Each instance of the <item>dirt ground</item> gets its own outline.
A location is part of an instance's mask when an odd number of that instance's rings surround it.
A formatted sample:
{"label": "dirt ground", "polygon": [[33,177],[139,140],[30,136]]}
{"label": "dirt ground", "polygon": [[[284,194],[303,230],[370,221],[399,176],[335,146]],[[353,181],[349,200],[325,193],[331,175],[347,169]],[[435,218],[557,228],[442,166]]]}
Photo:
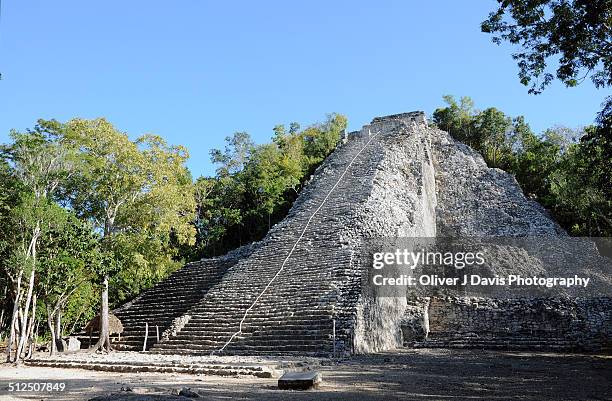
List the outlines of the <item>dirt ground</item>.
{"label": "dirt ground", "polygon": [[[324,361],[318,369],[322,373],[323,383],[319,389],[304,391],[277,390],[276,380],[250,377],[234,378],[175,374],[98,372],[76,369],[0,366],[0,401],[22,400],[89,400],[95,397],[106,400],[120,401],[149,400],[189,400],[170,395],[187,386],[206,400],[289,400],[293,401],[312,400],[612,400],[612,357],[585,355],[510,353],[484,351],[432,350],[407,350],[401,352],[358,357],[336,362]],[[11,393],[7,391],[9,382],[50,381],[66,382],[67,391],[52,393]],[[132,391],[120,391],[128,386]]]}

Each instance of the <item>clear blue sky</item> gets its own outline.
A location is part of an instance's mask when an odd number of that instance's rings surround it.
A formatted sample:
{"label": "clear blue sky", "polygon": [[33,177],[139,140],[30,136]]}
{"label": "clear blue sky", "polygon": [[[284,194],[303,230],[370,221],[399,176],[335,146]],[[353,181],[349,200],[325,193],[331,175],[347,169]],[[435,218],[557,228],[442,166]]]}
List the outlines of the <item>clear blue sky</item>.
{"label": "clear blue sky", "polygon": [[222,147],[224,137],[236,131],[248,131],[258,143],[268,141],[274,124],[298,121],[303,125],[324,119],[326,113],[339,112],[348,115],[352,131],[379,115],[416,110],[431,112],[441,104],[442,94],[470,95],[479,107],[495,106],[512,115],[524,114],[536,132],[556,124],[574,127],[591,123],[606,93],[587,83],[570,90],[557,83],[540,96],[533,96],[517,81],[517,70],[508,47],[492,45],[489,36],[480,32],[479,24],[494,7],[495,1],[303,1],[121,1],[3,0],[0,35],[0,142],[7,142],[9,128],[24,129],[32,126],[38,118],[55,118],[63,122],[73,117],[91,118],[103,116],[133,137],[148,132],[159,134],[172,143],[186,145],[192,154],[189,164],[194,176],[213,173],[208,153],[212,147]]}

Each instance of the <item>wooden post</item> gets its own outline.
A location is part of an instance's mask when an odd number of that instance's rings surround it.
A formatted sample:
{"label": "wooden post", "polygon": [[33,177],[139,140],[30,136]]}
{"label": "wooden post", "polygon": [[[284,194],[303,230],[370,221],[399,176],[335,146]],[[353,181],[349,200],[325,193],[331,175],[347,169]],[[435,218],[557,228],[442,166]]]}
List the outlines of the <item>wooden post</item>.
{"label": "wooden post", "polygon": [[156,339],[158,343],[159,341],[159,328],[157,324],[156,326]]}
{"label": "wooden post", "polygon": [[333,339],[333,358],[337,357],[336,356],[336,324],[335,319],[332,320],[333,324],[333,331],[332,335]]}
{"label": "wooden post", "polygon": [[145,323],[145,335],[143,345],[143,351],[146,351],[146,347],[148,338],[148,323]]}

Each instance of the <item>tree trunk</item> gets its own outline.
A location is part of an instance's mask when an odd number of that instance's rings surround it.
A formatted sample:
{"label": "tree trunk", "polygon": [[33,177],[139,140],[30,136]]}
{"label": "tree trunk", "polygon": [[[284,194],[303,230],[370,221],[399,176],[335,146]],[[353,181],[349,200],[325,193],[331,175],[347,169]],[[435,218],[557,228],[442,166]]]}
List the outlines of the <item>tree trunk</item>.
{"label": "tree trunk", "polygon": [[27,340],[28,338],[27,346],[28,344],[26,355],[26,359],[29,359],[31,357],[32,353],[34,333],[34,329],[36,322],[36,312],[37,296],[34,292],[32,303],[32,312],[29,325],[27,328]]}
{"label": "tree trunk", "polygon": [[101,302],[101,306],[99,328],[99,334],[100,336],[98,341],[94,347],[93,351],[103,350],[101,351],[111,351],[109,328],[109,312],[108,295],[109,279],[108,275],[105,275],[102,283]]}
{"label": "tree trunk", "polygon": [[[4,325],[5,311],[6,305],[3,305],[2,309],[0,312],[0,333],[3,333],[5,328]],[[9,299],[7,298],[8,288],[8,283],[4,288],[2,299]],[[1,334],[0,334],[0,338],[1,338]]]}
{"label": "tree trunk", "polygon": [[23,349],[27,341],[29,333],[27,327],[29,310],[32,299],[35,279],[36,265],[36,249],[37,243],[40,233],[40,225],[38,222],[33,231],[29,246],[27,251],[25,260],[30,262],[32,271],[31,271],[30,276],[26,301],[21,322],[21,333],[17,347],[15,358],[15,362],[19,363]]}
{"label": "tree trunk", "polygon": [[56,341],[55,328],[53,322],[53,315],[51,310],[49,306],[47,306],[47,322],[49,330],[51,335],[50,348],[50,356],[52,356],[55,354],[56,346]]}
{"label": "tree trunk", "polygon": [[38,342],[39,334],[39,326],[40,322],[36,318],[35,323],[35,327],[33,327],[33,331],[31,335],[30,348],[28,354],[26,358],[31,359],[33,355],[33,352],[36,350],[36,346]]}
{"label": "tree trunk", "polygon": [[75,332],[76,327],[79,322],[80,319],[84,312],[84,311],[83,307],[79,312],[70,329],[68,333],[71,334]]}
{"label": "tree trunk", "polygon": [[58,306],[56,310],[55,323],[55,333],[56,349],[60,352],[61,352],[65,351],[63,345],[62,338],[61,321],[62,315],[61,308]]}
{"label": "tree trunk", "polygon": [[12,362],[12,358],[11,351],[13,344],[15,340],[16,328],[19,306],[21,291],[21,286],[22,272],[19,273],[17,280],[17,290],[16,290],[10,326],[10,332],[6,350],[6,362]]}
{"label": "tree trunk", "polygon": [[12,355],[11,351],[13,344],[13,343],[15,336],[15,321],[17,321],[13,318],[11,322],[10,328],[10,332],[8,336],[7,342],[6,353],[6,362],[8,363],[12,362]]}
{"label": "tree trunk", "polygon": [[3,307],[2,310],[0,312],[0,336],[2,335],[1,333],[4,332],[4,317],[5,311]]}
{"label": "tree trunk", "polygon": [[28,333],[28,318],[30,306],[32,300],[34,283],[35,275],[35,271],[33,267],[31,272],[29,282],[27,296],[22,318],[21,319],[21,333],[17,347],[15,358],[16,363],[20,361],[22,352],[25,345],[27,341]]}
{"label": "tree trunk", "polygon": [[13,325],[11,331],[11,336],[13,340],[11,343],[10,347],[7,347],[7,362],[13,362],[14,360],[14,350],[16,347],[15,339],[16,340],[18,336],[18,320],[16,319],[13,323]]}

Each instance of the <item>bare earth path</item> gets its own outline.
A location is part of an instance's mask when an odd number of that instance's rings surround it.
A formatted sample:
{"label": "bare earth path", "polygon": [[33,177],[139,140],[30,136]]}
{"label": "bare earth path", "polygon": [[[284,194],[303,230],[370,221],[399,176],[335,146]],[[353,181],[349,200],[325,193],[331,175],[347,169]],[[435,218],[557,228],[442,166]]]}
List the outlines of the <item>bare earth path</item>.
{"label": "bare earth path", "polygon": [[[323,384],[318,390],[302,391],[284,391],[276,389],[276,379],[264,379],[252,377],[231,378],[215,376],[202,376],[178,374],[97,372],[88,370],[27,367],[17,368],[0,364],[0,400],[88,400],[97,396],[104,396],[103,400],[189,400],[182,397],[171,396],[173,390],[189,387],[205,400],[419,400],[612,400],[612,357],[585,355],[573,355],[444,350],[409,350],[396,353],[353,358],[339,362],[322,361]],[[67,383],[67,392],[47,394],[39,393],[7,393],[8,382],[58,380]],[[131,387],[133,392],[121,392],[121,387]]]}

